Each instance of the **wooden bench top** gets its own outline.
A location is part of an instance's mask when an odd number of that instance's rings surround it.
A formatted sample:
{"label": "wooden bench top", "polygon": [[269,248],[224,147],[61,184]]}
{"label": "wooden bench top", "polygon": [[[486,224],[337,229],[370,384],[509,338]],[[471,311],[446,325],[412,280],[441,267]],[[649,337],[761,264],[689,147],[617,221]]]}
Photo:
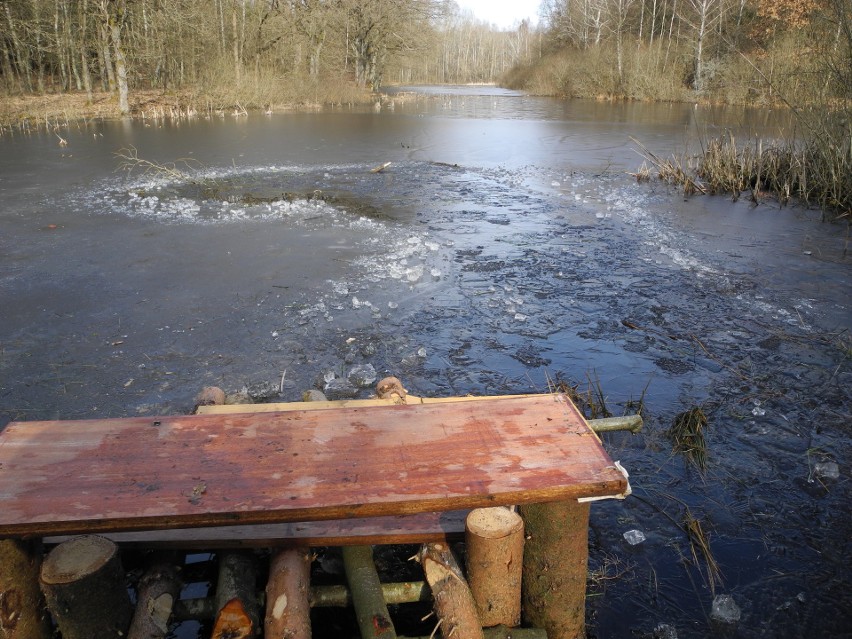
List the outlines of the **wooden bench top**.
{"label": "wooden bench top", "polygon": [[621,495],[628,485],[574,406],[562,396],[542,395],[473,401],[313,410],[68,421],[14,422],[0,432],[0,536],[62,535],[114,531],[138,531],[250,524],[259,525],[369,517],[383,517],[490,506]]}

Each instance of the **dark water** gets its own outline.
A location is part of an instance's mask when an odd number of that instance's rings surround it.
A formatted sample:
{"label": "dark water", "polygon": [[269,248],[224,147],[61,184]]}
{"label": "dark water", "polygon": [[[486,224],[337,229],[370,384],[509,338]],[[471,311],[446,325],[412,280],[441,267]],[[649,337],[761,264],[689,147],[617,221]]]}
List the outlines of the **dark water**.
{"label": "dark water", "polygon": [[[345,110],[219,118],[179,125],[114,123],[70,127],[65,148],[49,133],[0,139],[0,427],[9,421],[187,412],[199,387],[209,384],[297,401],[304,389],[363,364],[398,376],[418,396],[546,392],[548,376],[586,388],[598,379],[610,411],[619,414],[644,397],[647,427],[642,435],[610,434],[604,444],[629,471],[635,496],[623,502],[601,502],[592,508],[589,632],[594,637],[652,636],[657,624],[670,624],[680,637],[851,637],[850,522],[850,336],[852,288],[845,227],[820,224],[816,212],[708,198],[686,199],[661,184],[638,185],[627,174],[640,164],[631,135],[659,154],[697,148],[696,135],[727,130],[774,135],[784,118],[774,113],[539,99],[497,89],[420,88],[420,100],[391,95],[381,112]],[[743,613],[739,623],[725,627],[709,619],[713,598],[702,553],[695,559],[683,524],[686,514],[700,521],[723,577],[714,594],[730,594]],[[697,405],[707,414],[708,468],[701,474],[673,449],[666,433],[677,414]],[[134,146],[141,158],[182,170],[182,179],[145,171],[117,172],[116,152]],[[622,533],[641,529],[647,541],[631,547]],[[393,165],[375,175],[370,169],[386,161]]]}

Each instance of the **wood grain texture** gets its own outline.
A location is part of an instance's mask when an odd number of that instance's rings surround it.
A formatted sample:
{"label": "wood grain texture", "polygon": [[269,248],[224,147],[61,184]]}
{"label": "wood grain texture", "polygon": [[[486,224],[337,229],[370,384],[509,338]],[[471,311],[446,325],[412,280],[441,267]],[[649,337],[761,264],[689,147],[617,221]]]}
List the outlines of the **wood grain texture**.
{"label": "wood grain texture", "polygon": [[0,536],[62,534],[293,522],[398,515],[621,494],[627,484],[574,406],[560,396],[543,395],[475,401],[278,412],[12,423],[0,434]]}

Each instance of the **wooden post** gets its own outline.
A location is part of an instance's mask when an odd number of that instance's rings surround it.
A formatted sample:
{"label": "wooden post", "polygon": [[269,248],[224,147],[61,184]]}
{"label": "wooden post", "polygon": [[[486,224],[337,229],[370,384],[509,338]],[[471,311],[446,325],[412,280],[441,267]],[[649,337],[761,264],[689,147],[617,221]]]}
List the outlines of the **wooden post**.
{"label": "wooden post", "polygon": [[546,629],[549,639],[576,639],[585,637],[585,601],[588,555],[588,532],[589,504],[572,501],[525,505],[520,510],[526,529],[526,542],[523,565],[523,602],[524,616],[529,625]]}
{"label": "wooden post", "polygon": [[362,639],[396,639],[396,633],[383,597],[381,584],[373,560],[372,546],[350,546],[342,548],[344,567],[355,610]]}
{"label": "wooden post", "polygon": [[140,580],[138,586],[137,604],[128,634],[128,639],[163,639],[168,633],[168,626],[175,603],[179,596],[181,586],[177,571],[173,565],[166,563],[157,563],[147,570]]}
{"label": "wooden post", "polygon": [[48,609],[55,620],[64,639],[120,638],[126,636],[133,612],[117,545],[107,539],[97,536],[80,536],[58,545],[48,554],[41,568],[41,587],[46,599]]}
{"label": "wooden post", "polygon": [[272,556],[270,572],[266,590],[266,607],[264,629],[264,636],[268,639],[311,639],[310,602],[309,604],[311,551],[308,547],[284,548]]}
{"label": "wooden post", "polygon": [[0,639],[48,639],[52,634],[48,616],[45,609],[38,578],[41,564],[41,544],[10,539],[0,540]]}
{"label": "wooden post", "polygon": [[254,636],[259,626],[259,617],[257,597],[255,592],[257,575],[257,563],[253,554],[237,552],[226,552],[220,557],[219,572],[216,591],[217,615],[211,639],[247,639]]}
{"label": "wooden post", "polygon": [[501,625],[512,627],[520,625],[521,611],[521,592],[524,538],[523,520],[516,512],[502,507],[476,509],[470,512],[466,520],[465,536],[467,552],[466,558],[468,579],[482,625],[486,627]]}
{"label": "wooden post", "polygon": [[435,612],[439,619],[442,636],[457,639],[484,639],[483,630],[478,615],[475,601],[456,561],[447,545],[438,542],[422,545],[419,558],[428,582],[433,592]]}

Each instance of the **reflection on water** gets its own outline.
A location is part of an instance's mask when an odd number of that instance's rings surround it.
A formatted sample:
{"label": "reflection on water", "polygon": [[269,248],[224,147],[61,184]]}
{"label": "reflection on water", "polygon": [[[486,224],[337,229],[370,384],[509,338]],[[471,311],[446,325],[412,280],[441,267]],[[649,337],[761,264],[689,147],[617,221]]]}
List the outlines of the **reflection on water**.
{"label": "reflection on water", "polygon": [[[848,557],[849,380],[850,269],[843,228],[818,224],[812,212],[702,198],[686,200],[662,184],[638,185],[625,174],[640,163],[631,135],[662,155],[691,144],[700,130],[775,131],[778,114],[669,105],[548,100],[488,87],[420,88],[416,100],[401,91],[383,101],[382,111],[333,110],[164,125],[151,123],[91,124],[68,130],[64,149],[48,134],[3,139],[0,170],[0,426],[11,420],[182,412],[205,383],[294,401],[302,390],[367,365],[401,377],[413,393],[432,396],[545,391],[547,374],[578,383],[599,378],[610,409],[617,414],[642,397],[648,410],[644,435],[608,435],[605,445],[630,471],[636,498],[594,506],[590,539],[595,580],[589,606],[591,632],[597,637],[650,636],[661,622],[675,626],[679,637],[705,637],[712,596],[682,525],[687,510],[702,521],[725,580],[716,593],[731,594],[744,612],[736,636],[838,636],[852,625]],[[709,468],[703,477],[672,452],[666,432],[676,414],[696,404],[708,415]],[[184,178],[157,173],[117,173],[115,152],[132,147],[145,159],[164,164],[191,159]],[[817,477],[816,467],[837,461],[840,479]],[[622,533],[641,529],[646,541],[630,547]]]}

